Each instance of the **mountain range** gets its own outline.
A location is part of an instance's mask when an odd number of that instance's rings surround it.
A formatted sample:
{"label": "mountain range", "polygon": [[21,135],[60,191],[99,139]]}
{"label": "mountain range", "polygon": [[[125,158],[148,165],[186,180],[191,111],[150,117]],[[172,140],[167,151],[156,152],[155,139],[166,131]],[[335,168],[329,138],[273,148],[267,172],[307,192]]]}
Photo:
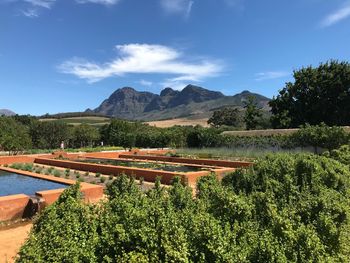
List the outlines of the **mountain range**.
{"label": "mountain range", "polygon": [[17,114],[12,111],[7,109],[0,109],[0,116],[13,116]]}
{"label": "mountain range", "polygon": [[259,94],[244,91],[233,96],[226,96],[220,92],[210,90],[194,85],[187,85],[183,90],[179,91],[169,88],[165,88],[159,95],[149,92],[140,92],[131,87],[125,87],[117,90],[107,99],[102,102],[100,106],[93,110],[87,108],[86,113],[92,113],[130,120],[140,120],[145,121],[170,119],[187,117],[196,118],[209,118],[214,110],[226,107],[235,107],[242,108],[245,102],[249,96],[255,96],[258,105],[267,111],[269,110],[268,103],[270,99]]}

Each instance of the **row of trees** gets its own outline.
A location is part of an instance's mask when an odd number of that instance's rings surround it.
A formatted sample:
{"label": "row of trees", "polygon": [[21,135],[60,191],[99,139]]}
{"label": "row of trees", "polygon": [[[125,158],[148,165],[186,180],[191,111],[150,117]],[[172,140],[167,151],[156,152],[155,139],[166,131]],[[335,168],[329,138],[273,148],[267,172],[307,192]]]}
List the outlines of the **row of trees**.
{"label": "row of trees", "polygon": [[104,126],[98,129],[92,126],[84,124],[77,126],[70,126],[65,123],[60,121],[49,122],[43,122],[27,116],[23,117],[18,116],[13,118],[0,117],[0,150],[15,153],[31,148],[38,149],[57,149],[63,141],[67,147],[73,148],[90,147],[98,145],[102,142],[107,146],[121,146],[126,149],[134,147],[143,148],[160,148],[171,147],[178,148],[183,147],[202,148],[206,147],[253,148],[285,148],[290,149],[298,147],[314,147],[316,153],[320,147],[331,150],[349,142],[349,135],[342,127],[329,127],[324,124],[313,126],[307,125],[294,134],[290,135],[264,136],[252,136],[248,137],[225,135],[221,134],[223,130],[219,128],[185,127],[176,126],[171,128],[163,129],[154,127],[138,122],[129,122],[121,120],[112,120],[110,124]]}
{"label": "row of trees", "polygon": [[61,142],[64,142],[67,147],[77,148],[82,147],[93,146],[99,143],[100,137],[99,130],[91,126],[84,124],[77,126],[70,126],[63,122],[55,121],[42,122],[33,117],[25,116],[17,116],[13,117],[0,117],[0,150],[4,151],[8,151],[15,154],[21,151],[27,150],[32,148],[37,149],[56,149],[60,147]]}
{"label": "row of trees", "polygon": [[[203,177],[198,181],[196,198],[193,198],[191,189],[181,184],[179,179],[175,179],[172,187],[163,189],[157,180],[155,188],[143,193],[131,178],[119,176],[107,189],[108,199],[96,206],[82,204],[78,184],[66,190],[56,203],[46,209],[35,222],[29,238],[21,249],[17,262],[349,262],[350,223],[348,219],[350,215],[350,175],[349,166],[333,159],[340,155],[332,153],[331,158],[314,155],[270,155],[258,161],[254,168],[237,171],[218,181],[216,176]],[[342,160],[350,160],[350,153],[345,159],[346,150],[342,149]]]}

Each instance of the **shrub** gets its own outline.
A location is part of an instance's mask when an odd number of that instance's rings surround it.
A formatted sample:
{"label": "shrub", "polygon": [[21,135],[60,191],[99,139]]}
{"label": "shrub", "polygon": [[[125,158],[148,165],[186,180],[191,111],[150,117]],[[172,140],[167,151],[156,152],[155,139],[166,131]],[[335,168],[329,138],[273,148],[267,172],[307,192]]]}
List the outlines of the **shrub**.
{"label": "shrub", "polygon": [[[60,177],[61,176],[61,172],[58,170],[54,170],[53,175],[56,177]],[[67,177],[67,174],[66,175]]]}
{"label": "shrub", "polygon": [[101,177],[100,180],[101,183],[105,183],[106,179],[106,177]]}
{"label": "shrub", "polygon": [[118,176],[106,189],[108,200],[95,206],[82,205],[76,186],[66,191],[53,206],[49,206],[34,224],[33,230],[28,240],[20,252],[18,262],[196,262],[349,262],[350,222],[350,172],[349,167],[331,158],[309,154],[278,154],[265,157],[259,160],[254,167],[243,170],[238,170],[219,181],[215,174],[199,178],[195,199],[191,188],[182,185],[180,178],[174,178],[172,186],[168,188],[162,187],[158,178],[153,189],[143,192],[133,179],[125,175]]}
{"label": "shrub", "polygon": [[113,180],[114,176],[115,175],[110,175],[109,178],[109,180]]}
{"label": "shrub", "polygon": [[96,173],[95,176],[97,178],[101,176],[101,173]]}

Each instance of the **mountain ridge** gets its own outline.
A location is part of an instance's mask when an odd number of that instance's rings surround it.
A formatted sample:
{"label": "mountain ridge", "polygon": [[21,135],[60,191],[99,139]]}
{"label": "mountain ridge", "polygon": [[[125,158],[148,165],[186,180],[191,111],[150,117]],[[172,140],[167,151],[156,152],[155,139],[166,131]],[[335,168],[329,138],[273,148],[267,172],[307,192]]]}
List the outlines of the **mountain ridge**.
{"label": "mountain ridge", "polygon": [[108,116],[132,120],[148,121],[170,119],[181,117],[196,116],[201,118],[210,116],[213,110],[225,107],[235,107],[242,108],[246,99],[250,96],[254,96],[259,106],[266,110],[269,110],[268,103],[270,99],[262,95],[250,92],[246,90],[233,96],[226,96],[220,92],[210,90],[190,84],[180,91],[174,90],[168,87],[162,90],[159,95],[150,92],[142,91],[138,91],[131,87],[124,87],[113,92],[108,99],[104,100],[101,105],[93,110],[88,109],[86,112],[91,112]]}
{"label": "mountain ridge", "polygon": [[16,113],[8,109],[0,109],[0,116],[12,116],[16,115]]}

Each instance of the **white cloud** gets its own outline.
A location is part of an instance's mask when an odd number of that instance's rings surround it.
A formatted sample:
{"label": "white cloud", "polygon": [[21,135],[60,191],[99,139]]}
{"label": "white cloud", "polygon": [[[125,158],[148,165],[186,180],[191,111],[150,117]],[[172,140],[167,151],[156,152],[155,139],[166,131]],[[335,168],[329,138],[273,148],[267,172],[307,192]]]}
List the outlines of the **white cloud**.
{"label": "white cloud", "polygon": [[223,66],[218,62],[206,59],[195,59],[190,61],[180,52],[170,47],[160,45],[138,44],[128,44],[115,46],[120,56],[109,62],[102,64],[88,61],[84,59],[76,58],[66,61],[59,66],[59,70],[64,73],[72,74],[82,79],[86,79],[90,83],[99,81],[103,79],[115,76],[122,76],[126,74],[160,74],[175,75],[170,81],[174,82],[185,81],[200,81],[205,78],[216,76],[223,70]]}
{"label": "white cloud", "polygon": [[81,4],[92,3],[97,4],[110,5],[114,5],[121,1],[119,0],[76,0],[76,2]]}
{"label": "white cloud", "polygon": [[39,16],[39,14],[37,10],[35,9],[26,9],[28,10],[23,10],[21,11],[24,16],[31,18],[35,18]]}
{"label": "white cloud", "polygon": [[39,7],[44,8],[51,9],[51,8],[56,1],[57,0],[24,0],[24,2],[26,2],[36,7]]}
{"label": "white cloud", "polygon": [[143,80],[143,79],[138,82],[138,83],[142,85],[142,86],[146,86],[149,87],[153,85],[153,82],[145,80]]}
{"label": "white cloud", "polygon": [[258,81],[268,80],[282,78],[290,75],[290,73],[285,71],[270,71],[266,72],[261,72],[256,74],[255,76],[256,76],[255,80]]}
{"label": "white cloud", "polygon": [[160,3],[164,11],[169,14],[179,14],[183,15],[187,18],[190,16],[194,2],[195,1],[187,0],[160,0]]}
{"label": "white cloud", "polygon": [[340,8],[334,12],[325,17],[321,23],[321,25],[322,27],[326,27],[331,26],[349,17],[350,17],[350,2],[346,2],[348,3],[344,5]]}

